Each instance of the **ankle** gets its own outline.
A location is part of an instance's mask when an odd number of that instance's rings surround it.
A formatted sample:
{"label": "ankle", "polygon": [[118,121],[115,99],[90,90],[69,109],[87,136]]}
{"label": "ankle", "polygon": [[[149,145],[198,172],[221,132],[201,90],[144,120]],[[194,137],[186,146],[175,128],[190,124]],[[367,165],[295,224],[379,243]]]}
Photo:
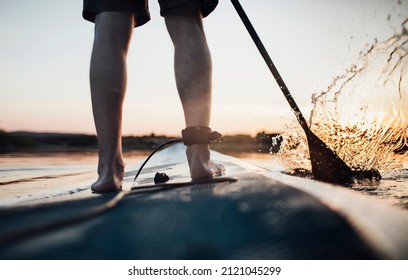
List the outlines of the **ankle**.
{"label": "ankle", "polygon": [[108,161],[102,161],[100,160],[98,164],[98,172],[99,174],[104,173],[108,173],[112,172],[115,174],[117,174],[124,173],[125,165],[124,161],[121,159],[116,159],[118,160]]}
{"label": "ankle", "polygon": [[193,157],[208,158],[209,160],[210,156],[210,149],[208,144],[195,144],[193,145],[189,145],[186,150],[187,158],[190,159]]}

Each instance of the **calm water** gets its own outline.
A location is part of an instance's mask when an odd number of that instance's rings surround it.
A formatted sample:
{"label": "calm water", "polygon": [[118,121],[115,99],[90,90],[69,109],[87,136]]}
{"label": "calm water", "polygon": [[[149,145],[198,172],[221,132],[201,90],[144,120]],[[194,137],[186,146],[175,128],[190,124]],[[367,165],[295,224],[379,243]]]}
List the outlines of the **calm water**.
{"label": "calm water", "polygon": [[[96,177],[97,156],[93,153],[52,153],[50,154],[14,154],[0,155],[0,201],[12,197],[18,197],[24,199],[29,199],[33,192],[37,193],[42,190],[57,189],[59,193],[67,187],[71,188],[76,187],[76,191],[85,193],[89,193],[89,186]],[[393,205],[408,209],[408,162],[404,164],[404,169],[394,171],[385,176],[382,180],[376,183],[364,184],[356,185],[353,189],[358,192],[378,197]],[[279,162],[277,157],[268,154],[248,153],[233,154],[245,161],[246,161],[272,171],[282,171],[283,167]],[[149,152],[139,152],[125,153],[125,158],[127,165],[126,171],[134,170],[139,162],[146,158]],[[71,190],[68,194],[72,194]]]}

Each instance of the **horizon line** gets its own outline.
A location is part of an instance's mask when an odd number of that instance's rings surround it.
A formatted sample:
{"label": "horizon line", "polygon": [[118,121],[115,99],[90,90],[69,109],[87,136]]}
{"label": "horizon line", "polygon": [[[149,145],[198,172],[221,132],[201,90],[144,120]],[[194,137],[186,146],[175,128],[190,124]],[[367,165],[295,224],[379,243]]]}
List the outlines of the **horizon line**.
{"label": "horizon line", "polygon": [[[74,132],[50,131],[46,131],[24,130],[15,130],[9,131],[2,129],[0,129],[0,134],[1,132],[6,133],[19,133],[42,134],[61,134],[74,135],[78,135],[97,136],[96,133],[82,132]],[[123,134],[122,137],[143,137],[147,136],[158,137],[178,137],[171,134],[164,133],[158,132],[150,132],[152,133],[130,134]],[[232,136],[245,135],[252,136],[252,133],[248,132],[242,132],[236,132],[224,134],[222,135],[224,136]],[[262,134],[262,133],[269,134],[280,134],[284,131],[269,131],[263,130],[255,133],[255,135]]]}

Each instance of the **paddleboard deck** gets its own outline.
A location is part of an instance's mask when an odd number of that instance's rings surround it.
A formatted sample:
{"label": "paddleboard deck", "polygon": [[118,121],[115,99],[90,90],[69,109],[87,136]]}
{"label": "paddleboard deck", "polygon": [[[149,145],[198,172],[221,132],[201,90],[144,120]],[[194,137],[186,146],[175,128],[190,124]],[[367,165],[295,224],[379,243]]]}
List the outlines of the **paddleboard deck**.
{"label": "paddleboard deck", "polygon": [[[218,161],[226,167],[227,173],[216,180],[192,183],[187,181],[188,168],[183,161],[165,162],[185,155],[182,147],[177,145],[158,154],[157,162],[150,164],[133,185],[134,172],[127,173],[125,184],[134,186],[133,190],[104,195],[95,195],[85,198],[45,204],[9,208],[0,212],[2,223],[0,233],[2,237],[18,237],[3,240],[0,252],[0,259],[380,259],[393,257],[375,247],[347,218],[315,196],[293,186],[293,182],[265,174],[265,170],[248,166],[234,158],[220,156]],[[171,180],[166,184],[158,185],[152,184],[154,173],[166,171]],[[108,204],[114,205],[108,211],[86,218],[74,220],[85,213],[95,211]],[[402,251],[400,256],[406,256],[406,244],[399,244]],[[310,180],[299,178],[298,184],[311,184]],[[57,224],[63,220],[71,222]]]}
{"label": "paddleboard deck", "polygon": [[136,185],[131,188],[131,190],[135,191],[143,189],[156,188],[160,187],[163,188],[172,187],[170,188],[176,187],[189,186],[207,184],[211,184],[227,182],[236,182],[237,180],[236,178],[223,176],[219,176],[212,178],[208,179],[196,180],[192,180],[188,177],[183,177],[178,179],[172,180],[170,179],[169,181],[165,182],[161,182],[150,184],[152,183],[142,184],[134,184]]}

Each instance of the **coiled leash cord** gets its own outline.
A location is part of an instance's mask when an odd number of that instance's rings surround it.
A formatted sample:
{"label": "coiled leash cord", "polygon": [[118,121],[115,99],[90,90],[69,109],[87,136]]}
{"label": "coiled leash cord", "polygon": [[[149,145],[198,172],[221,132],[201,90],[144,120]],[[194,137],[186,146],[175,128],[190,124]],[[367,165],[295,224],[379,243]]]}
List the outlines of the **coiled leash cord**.
{"label": "coiled leash cord", "polygon": [[[183,142],[183,138],[176,138],[163,143],[160,145],[154,150],[151,153],[142,164],[135,176],[133,182],[133,187],[135,187],[135,183],[137,179],[144,167],[154,154],[160,150],[167,146],[172,145]],[[154,180],[155,183],[162,183],[167,182],[169,178],[163,173],[156,173]]]}

